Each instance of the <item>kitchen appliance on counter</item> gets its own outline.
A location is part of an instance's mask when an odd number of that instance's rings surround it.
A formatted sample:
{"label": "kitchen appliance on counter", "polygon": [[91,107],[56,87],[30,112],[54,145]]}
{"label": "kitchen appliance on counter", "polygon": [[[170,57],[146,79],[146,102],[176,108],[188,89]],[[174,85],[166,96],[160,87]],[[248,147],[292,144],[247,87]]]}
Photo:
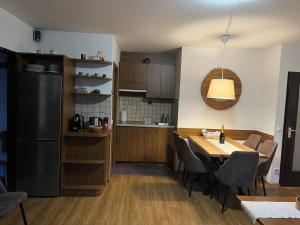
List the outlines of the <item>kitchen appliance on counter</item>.
{"label": "kitchen appliance on counter", "polygon": [[16,187],[17,191],[25,191],[31,196],[59,196],[59,178],[60,156],[60,135],[61,127],[62,75],[51,75],[42,73],[30,72],[23,72],[18,74],[17,87],[17,100],[16,151]]}
{"label": "kitchen appliance on counter", "polygon": [[75,114],[70,120],[69,126],[69,130],[72,131],[79,131],[83,130],[84,126],[84,118],[83,116],[79,114]]}
{"label": "kitchen appliance on counter", "polygon": [[99,117],[90,117],[89,120],[89,124],[92,126],[97,126],[101,127],[103,124],[103,119]]}

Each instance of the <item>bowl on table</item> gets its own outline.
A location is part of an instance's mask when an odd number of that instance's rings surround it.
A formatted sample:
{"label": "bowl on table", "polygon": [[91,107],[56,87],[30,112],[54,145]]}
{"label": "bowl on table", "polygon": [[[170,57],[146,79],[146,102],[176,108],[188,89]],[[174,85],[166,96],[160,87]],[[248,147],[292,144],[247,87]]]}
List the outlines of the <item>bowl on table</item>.
{"label": "bowl on table", "polygon": [[100,133],[103,129],[103,127],[95,126],[88,126],[88,131],[94,133]]}

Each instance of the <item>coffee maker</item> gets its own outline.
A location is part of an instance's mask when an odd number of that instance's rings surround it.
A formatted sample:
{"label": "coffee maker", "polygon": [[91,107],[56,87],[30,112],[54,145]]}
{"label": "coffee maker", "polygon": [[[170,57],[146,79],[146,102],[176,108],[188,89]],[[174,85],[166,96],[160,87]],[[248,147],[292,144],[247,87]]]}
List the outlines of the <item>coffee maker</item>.
{"label": "coffee maker", "polygon": [[69,130],[72,131],[81,131],[84,127],[84,118],[83,116],[79,114],[75,114],[70,120],[69,125]]}

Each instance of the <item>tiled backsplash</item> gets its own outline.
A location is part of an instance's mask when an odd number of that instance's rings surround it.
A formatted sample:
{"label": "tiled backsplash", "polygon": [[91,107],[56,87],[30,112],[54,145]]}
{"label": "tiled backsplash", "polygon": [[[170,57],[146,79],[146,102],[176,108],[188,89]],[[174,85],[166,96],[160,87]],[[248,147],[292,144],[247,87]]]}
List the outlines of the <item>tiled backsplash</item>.
{"label": "tiled backsplash", "polygon": [[95,116],[103,118],[104,117],[108,117],[110,123],[111,119],[111,114],[112,108],[111,103],[112,105],[111,97],[100,99],[97,97],[94,98],[89,96],[78,96],[77,98],[76,96],[75,112],[80,114],[84,116],[84,118],[85,122],[89,121],[89,117]]}
{"label": "tiled backsplash", "polygon": [[149,105],[148,100],[142,97],[137,97],[121,96],[119,97],[118,112],[118,116],[119,120],[121,119],[121,115],[120,115],[122,111],[126,111],[127,113],[127,121],[137,121],[152,122],[156,122],[160,121],[160,118],[162,114],[168,114],[169,118],[169,120],[172,124],[173,119],[171,113],[172,115],[172,103],[168,102],[158,101],[160,100],[154,101],[150,104]]}

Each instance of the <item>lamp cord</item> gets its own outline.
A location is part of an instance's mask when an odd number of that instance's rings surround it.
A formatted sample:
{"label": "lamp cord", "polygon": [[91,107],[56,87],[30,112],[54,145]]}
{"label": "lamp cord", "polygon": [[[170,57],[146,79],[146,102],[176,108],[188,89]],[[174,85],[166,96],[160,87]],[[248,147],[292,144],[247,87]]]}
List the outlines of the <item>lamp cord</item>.
{"label": "lamp cord", "polygon": [[[239,0],[234,0],[233,6],[231,8],[229,19],[226,30],[224,34],[225,35],[229,35],[230,30],[232,23],[233,16],[235,8],[237,7],[238,1]],[[222,61],[222,66],[221,64],[222,72],[222,80],[224,77],[224,63],[225,53],[226,43],[224,40],[223,44]]]}

